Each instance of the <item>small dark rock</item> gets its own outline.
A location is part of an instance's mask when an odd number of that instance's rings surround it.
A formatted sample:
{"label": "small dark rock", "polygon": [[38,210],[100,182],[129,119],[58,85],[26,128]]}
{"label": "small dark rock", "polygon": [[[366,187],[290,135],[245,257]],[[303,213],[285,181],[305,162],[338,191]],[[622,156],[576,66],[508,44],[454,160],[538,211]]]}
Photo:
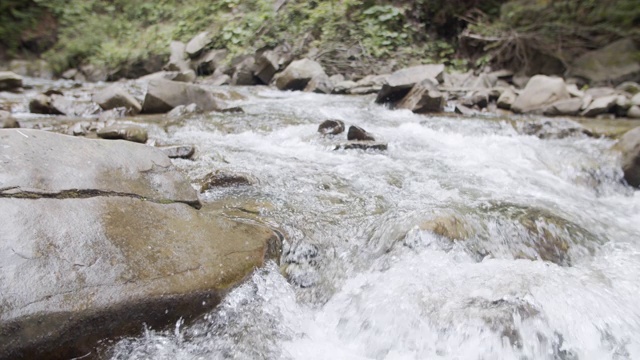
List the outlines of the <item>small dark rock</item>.
{"label": "small dark rock", "polygon": [[375,141],[375,139],[372,135],[362,128],[355,126],[350,126],[349,131],[348,129],[347,140],[368,141]]}
{"label": "small dark rock", "polygon": [[52,99],[48,96],[44,94],[39,94],[34,98],[30,100],[29,105],[29,110],[31,113],[53,115],[62,115],[62,112],[55,108],[52,103]]}
{"label": "small dark rock", "polygon": [[318,126],[318,132],[324,135],[336,135],[344,132],[345,128],[344,122],[340,120],[326,120]]}
{"label": "small dark rock", "polygon": [[242,175],[234,174],[224,173],[220,171],[216,171],[206,175],[202,180],[200,180],[201,187],[200,191],[201,193],[213,188],[218,187],[248,186],[253,183],[246,177]]}
{"label": "small dark rock", "polygon": [[386,143],[375,142],[371,141],[350,141],[352,142],[343,143],[335,146],[334,150],[350,150],[354,149],[365,150],[374,150],[385,151],[388,147]]}
{"label": "small dark rock", "polygon": [[157,147],[161,150],[170,158],[181,158],[188,159],[192,157],[195,152],[195,147],[191,145],[176,145],[174,146],[169,146]]}

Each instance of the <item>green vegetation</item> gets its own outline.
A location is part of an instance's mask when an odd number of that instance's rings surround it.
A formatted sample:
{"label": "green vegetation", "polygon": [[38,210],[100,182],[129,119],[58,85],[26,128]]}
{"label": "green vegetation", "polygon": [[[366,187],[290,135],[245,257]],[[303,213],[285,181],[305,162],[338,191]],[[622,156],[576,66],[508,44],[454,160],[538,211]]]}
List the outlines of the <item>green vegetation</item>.
{"label": "green vegetation", "polygon": [[[213,48],[228,48],[232,54],[248,53],[264,46],[273,46],[286,40],[298,55],[317,47],[317,58],[332,71],[361,70],[371,71],[371,66],[393,59],[397,67],[412,62],[442,62],[455,67],[477,66],[490,62],[506,63],[525,59],[536,51],[564,60],[586,49],[594,48],[623,36],[636,36],[640,23],[640,8],[635,0],[511,0],[417,0],[393,1],[371,0],[158,0],[150,3],[127,0],[3,0],[0,5],[0,44],[11,56],[26,51],[38,53],[47,50],[43,55],[58,72],[85,64],[92,64],[106,69],[111,73],[156,58],[162,61],[168,56],[168,45],[171,40],[187,41],[200,31],[211,30]],[[460,51],[460,41],[471,35],[481,40],[483,48],[470,55]],[[38,43],[38,35],[57,32],[57,41]],[[47,16],[54,20],[53,30],[42,29],[42,19]]]}

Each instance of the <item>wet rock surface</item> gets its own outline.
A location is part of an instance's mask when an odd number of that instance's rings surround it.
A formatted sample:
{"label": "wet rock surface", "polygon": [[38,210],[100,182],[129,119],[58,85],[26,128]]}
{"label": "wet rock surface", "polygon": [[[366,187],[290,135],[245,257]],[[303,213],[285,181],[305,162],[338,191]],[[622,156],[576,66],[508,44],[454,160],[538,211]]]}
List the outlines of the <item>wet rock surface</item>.
{"label": "wet rock surface", "polygon": [[172,146],[163,146],[157,147],[162,151],[170,158],[180,158],[189,159],[194,155],[195,151],[195,147],[190,145],[174,145]]}
{"label": "wet rock surface", "polygon": [[362,128],[357,126],[350,126],[347,135],[347,140],[364,141],[375,141],[375,137]]}
{"label": "wet rock surface", "polygon": [[120,139],[144,144],[148,140],[148,136],[147,131],[143,128],[138,126],[126,125],[111,125],[103,128],[97,131],[97,136],[103,139]]}
{"label": "wet rock surface", "polygon": [[636,187],[640,187],[640,127],[638,127],[625,133],[617,146],[622,154],[621,164],[624,174],[624,178],[629,185]]}
{"label": "wet rock surface", "polygon": [[33,358],[65,359],[98,354],[96,347],[100,340],[137,335],[146,327],[161,328],[173,324],[180,318],[190,321],[215,306],[227,292],[267,259],[279,256],[281,238],[268,228],[229,220],[210,210],[195,210],[200,203],[189,183],[171,165],[168,159],[160,150],[132,143],[82,139],[40,131],[24,129],[19,132],[15,130],[0,130],[0,138],[7,147],[0,147],[0,185],[0,223],[4,224],[0,238],[0,359]]}
{"label": "wet rock surface", "polygon": [[323,135],[335,135],[343,133],[345,130],[345,125],[343,121],[339,120],[327,120],[320,124],[317,131]]}

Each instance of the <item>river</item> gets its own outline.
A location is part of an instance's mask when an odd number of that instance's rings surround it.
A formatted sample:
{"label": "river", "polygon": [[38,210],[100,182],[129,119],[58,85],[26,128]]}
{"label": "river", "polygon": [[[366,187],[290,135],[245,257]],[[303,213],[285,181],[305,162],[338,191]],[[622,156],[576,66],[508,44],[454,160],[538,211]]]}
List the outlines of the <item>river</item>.
{"label": "river", "polygon": [[[142,336],[117,342],[111,359],[520,359],[640,359],[640,193],[623,186],[615,152],[609,150],[616,141],[577,134],[562,138],[552,135],[565,125],[558,119],[546,125],[551,137],[527,135],[521,130],[531,119],[518,118],[514,121],[491,116],[472,118],[415,115],[408,111],[392,111],[373,103],[373,97],[332,96],[254,88],[237,90],[248,97],[234,102],[245,110],[240,114],[192,114],[165,125],[148,124],[150,136],[162,143],[195,144],[199,152],[195,160],[174,160],[174,164],[195,180],[216,169],[250,176],[254,185],[211,190],[202,195],[206,204],[224,200],[229,214],[238,209],[280,230],[286,237],[281,264],[270,263],[229,294],[217,309],[193,324],[178,323],[169,331],[147,330]],[[322,138],[317,132],[318,124],[329,118],[365,128],[388,144],[388,151],[332,150],[343,138]]]}

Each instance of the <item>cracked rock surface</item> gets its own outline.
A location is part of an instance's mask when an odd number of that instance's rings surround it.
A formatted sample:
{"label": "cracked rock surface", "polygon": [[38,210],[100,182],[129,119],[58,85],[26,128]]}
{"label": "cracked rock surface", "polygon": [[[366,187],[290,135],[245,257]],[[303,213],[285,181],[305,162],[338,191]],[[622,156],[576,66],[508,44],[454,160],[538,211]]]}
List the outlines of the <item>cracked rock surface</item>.
{"label": "cracked rock surface", "polygon": [[170,325],[180,318],[193,319],[216,305],[224,294],[267,259],[277,257],[281,240],[268,228],[226,219],[207,209],[201,209],[196,192],[159,149],[122,141],[90,140],[32,130],[0,130],[0,296],[0,359],[40,358],[65,359],[87,355],[97,357],[96,345],[99,341],[138,334],[145,324],[153,329]]}

